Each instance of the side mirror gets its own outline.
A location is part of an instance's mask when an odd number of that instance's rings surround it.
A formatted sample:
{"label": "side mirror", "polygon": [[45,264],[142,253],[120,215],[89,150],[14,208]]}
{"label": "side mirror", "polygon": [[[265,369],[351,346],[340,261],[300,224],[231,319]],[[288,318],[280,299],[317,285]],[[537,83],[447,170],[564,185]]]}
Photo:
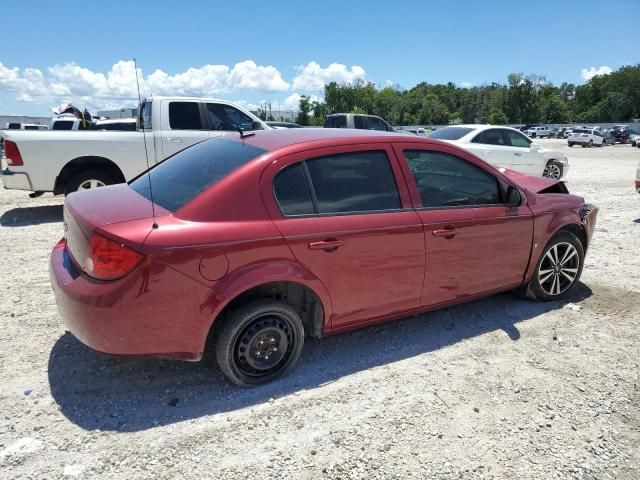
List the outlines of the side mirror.
{"label": "side mirror", "polygon": [[530,150],[533,152],[538,152],[540,149],[541,148],[540,145],[534,142],[533,141],[530,145]]}
{"label": "side mirror", "polygon": [[506,193],[506,205],[512,207],[516,207],[521,205],[522,201],[522,197],[520,191],[513,186],[509,186]]}
{"label": "side mirror", "polygon": [[252,123],[251,130],[264,130],[263,125],[262,123],[257,121],[253,121]]}

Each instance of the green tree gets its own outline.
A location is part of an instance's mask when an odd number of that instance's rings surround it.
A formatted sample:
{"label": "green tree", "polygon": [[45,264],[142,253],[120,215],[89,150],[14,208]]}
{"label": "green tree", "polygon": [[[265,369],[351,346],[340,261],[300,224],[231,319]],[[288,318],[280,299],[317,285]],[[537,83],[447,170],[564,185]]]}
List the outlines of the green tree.
{"label": "green tree", "polygon": [[508,123],[508,119],[506,115],[503,110],[497,107],[492,107],[488,115],[488,123],[495,125],[503,125]]}
{"label": "green tree", "polygon": [[311,101],[309,97],[305,95],[302,95],[299,101],[299,111],[297,117],[297,123],[303,126],[309,126],[310,122],[309,114],[311,110]]}

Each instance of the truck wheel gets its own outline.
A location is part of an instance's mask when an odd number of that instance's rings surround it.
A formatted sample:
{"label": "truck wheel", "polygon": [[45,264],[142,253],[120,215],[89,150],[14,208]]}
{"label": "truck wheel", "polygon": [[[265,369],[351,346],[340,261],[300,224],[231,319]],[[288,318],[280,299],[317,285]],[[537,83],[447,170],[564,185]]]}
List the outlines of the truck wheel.
{"label": "truck wheel", "polygon": [[232,312],[222,323],[215,342],[215,351],[218,364],[223,374],[233,383],[242,387],[252,387],[268,383],[286,374],[294,365],[300,356],[304,342],[304,327],[299,315],[287,304],[281,301],[259,300],[247,304]]}
{"label": "truck wheel", "polygon": [[65,196],[77,191],[81,191],[93,189],[116,183],[114,179],[107,173],[95,170],[93,171],[80,172],[70,177],[65,184],[64,192]]}

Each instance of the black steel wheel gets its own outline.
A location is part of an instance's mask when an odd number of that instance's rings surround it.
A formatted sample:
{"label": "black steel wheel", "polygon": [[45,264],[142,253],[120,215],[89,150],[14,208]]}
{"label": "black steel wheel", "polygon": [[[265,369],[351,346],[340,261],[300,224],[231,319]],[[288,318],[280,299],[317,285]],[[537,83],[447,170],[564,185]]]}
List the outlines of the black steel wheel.
{"label": "black steel wheel", "polygon": [[584,248],[578,237],[567,231],[561,231],[552,238],[545,248],[536,266],[536,270],[530,283],[530,291],[534,298],[545,301],[561,299],[567,295],[579,280],[582,271],[584,258]]}
{"label": "black steel wheel", "polygon": [[217,336],[215,347],[217,360],[221,370],[230,381],[239,386],[248,387],[264,384],[284,375],[291,369],[300,356],[304,341],[304,330],[302,322],[298,314],[284,302],[268,300],[257,300],[237,309],[224,319]]}

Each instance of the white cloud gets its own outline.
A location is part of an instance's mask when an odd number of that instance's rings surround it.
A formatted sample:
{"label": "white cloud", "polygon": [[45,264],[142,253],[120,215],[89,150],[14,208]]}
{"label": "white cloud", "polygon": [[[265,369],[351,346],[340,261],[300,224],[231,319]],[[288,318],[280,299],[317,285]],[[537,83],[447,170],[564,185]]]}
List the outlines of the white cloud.
{"label": "white cloud", "polygon": [[333,63],[323,69],[316,61],[311,61],[305,66],[296,67],[299,73],[293,80],[292,85],[293,89],[300,90],[310,90],[315,91],[323,89],[325,84],[332,82],[343,83],[350,83],[358,79],[365,79],[365,71],[361,66],[353,65],[350,69],[344,64]]}
{"label": "white cloud", "polygon": [[[137,89],[134,62],[121,60],[114,64],[107,73],[98,72],[79,65],[74,62],[49,67],[44,75],[41,70],[30,68],[9,68],[0,63],[0,90],[15,92],[17,100],[42,103],[81,102],[88,105],[103,108],[110,106],[122,105],[122,100],[137,101]],[[145,78],[142,69],[137,69],[142,95],[154,94],[208,96],[242,90],[276,92],[289,90],[290,84],[283,79],[282,75],[275,67],[258,65],[253,60],[246,60],[231,67],[226,65],[207,65],[189,68],[183,72],[172,75],[161,70],[156,70]]]}
{"label": "white cloud", "polygon": [[473,83],[467,81],[464,81],[460,82],[460,87],[465,88],[469,88],[473,87]]}
{"label": "white cloud", "polygon": [[601,75],[607,75],[612,73],[612,68],[608,66],[601,66],[599,67],[595,67],[585,68],[581,69],[581,77],[584,82],[590,81],[594,76]]}
{"label": "white cloud", "polygon": [[[287,97],[284,101],[280,103],[280,107],[284,110],[290,110],[299,111],[299,103],[302,95],[296,92]],[[311,102],[318,101],[322,101],[321,97],[314,95],[309,95]]]}

